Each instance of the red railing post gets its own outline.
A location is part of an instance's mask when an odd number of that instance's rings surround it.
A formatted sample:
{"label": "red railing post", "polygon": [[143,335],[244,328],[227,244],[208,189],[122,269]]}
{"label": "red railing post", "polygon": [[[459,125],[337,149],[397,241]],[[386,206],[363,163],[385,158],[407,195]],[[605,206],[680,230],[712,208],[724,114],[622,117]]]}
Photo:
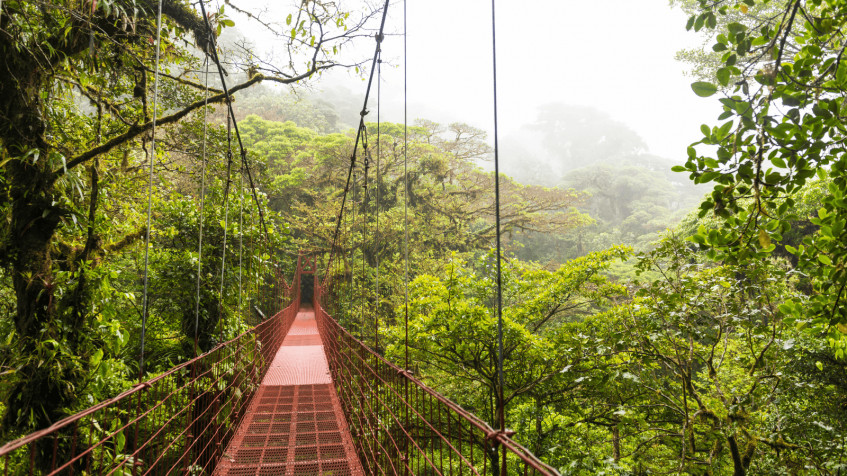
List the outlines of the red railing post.
{"label": "red railing post", "polygon": [[[166,474],[172,472],[189,473],[195,464],[211,474],[233,433],[232,428],[239,420],[254,393],[249,390],[255,383],[259,383],[271,361],[258,356],[273,356],[282,340],[281,332],[285,332],[295,316],[298,301],[296,293],[285,312],[274,312],[270,319],[225,342],[221,342],[213,349],[133,387],[116,396],[57,422],[49,427],[3,445],[0,449],[4,473],[9,474],[73,474],[80,470],[89,474]],[[243,362],[246,353],[240,347],[252,345],[256,352],[248,362]],[[243,389],[242,396],[235,401],[235,389]],[[199,388],[211,381],[212,388]],[[229,414],[222,413],[228,403]],[[281,295],[274,302],[281,303]],[[293,281],[299,284],[299,275]]]}
{"label": "red railing post", "polygon": [[[511,439],[509,435],[494,431],[491,427],[426,386],[408,371],[392,364],[340,326],[325,310],[323,300],[328,291],[316,279],[314,301],[316,317],[323,340],[331,373],[360,458],[367,474],[432,474],[437,475],[468,474],[480,476],[508,471],[509,454],[514,456],[524,471],[543,476],[558,476],[556,470],[544,464]],[[481,461],[475,455],[481,449]],[[514,468],[515,474],[520,474],[521,468]],[[491,448],[501,448],[492,454]]]}
{"label": "red railing post", "polygon": [[[34,474],[49,464],[55,474],[71,474],[78,469],[90,474],[161,474],[174,470],[189,473],[195,466],[212,473],[256,393],[253,389],[262,379],[298,312],[302,269],[300,261],[290,288],[278,278],[272,303],[282,307],[282,286],[287,290],[288,306],[274,311],[264,322],[206,352],[118,395],[44,429],[0,447],[6,474]],[[469,474],[477,476],[506,472],[554,476],[559,474],[512,440],[509,435],[494,431],[491,427],[422,383],[419,379],[384,358],[335,322],[325,309],[323,300],[330,297],[312,264],[315,315],[332,379],[358,454],[368,474]],[[111,450],[121,447],[124,458]],[[268,290],[258,287],[257,295]],[[242,397],[234,397],[240,388]]]}

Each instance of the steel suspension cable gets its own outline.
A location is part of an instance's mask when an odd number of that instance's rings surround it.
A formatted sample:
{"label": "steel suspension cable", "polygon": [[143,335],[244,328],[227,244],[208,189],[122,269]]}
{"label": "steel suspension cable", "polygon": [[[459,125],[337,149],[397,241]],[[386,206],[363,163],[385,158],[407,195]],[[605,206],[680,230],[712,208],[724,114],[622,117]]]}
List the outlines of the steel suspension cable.
{"label": "steel suspension cable", "polygon": [[349,216],[349,222],[350,256],[350,279],[349,302],[348,311],[350,315],[350,322],[352,325],[355,306],[354,305],[354,290],[355,284],[354,277],[355,263],[354,259],[355,241],[355,235],[356,191],[357,174],[354,169],[352,187],[351,210]]}
{"label": "steel suspension cable", "polygon": [[[496,26],[495,4],[497,0],[491,0],[492,24],[492,58],[494,131],[495,194],[496,256],[496,302],[497,324],[497,349],[498,355],[497,368],[499,388],[498,393],[499,406],[498,410],[498,427],[501,432],[505,431],[505,412],[504,389],[503,360],[503,328],[502,303],[501,240],[500,199],[499,164],[497,81]],[[502,465],[501,474],[506,475],[506,454],[504,448],[502,458]]]}
{"label": "steel suspension cable", "polygon": [[360,315],[362,341],[365,342],[366,329],[365,320],[365,305],[367,301],[367,282],[366,261],[367,227],[369,196],[368,182],[369,178],[370,152],[368,148],[367,133],[367,129],[364,129],[364,137],[363,148],[364,156],[363,189],[360,207],[362,218],[362,239],[361,243],[362,259],[362,277]]}
{"label": "steel suspension cable", "polygon": [[[206,53],[211,55],[216,64],[222,85],[226,98],[226,103],[229,117],[231,118],[239,146],[242,165],[246,169],[251,189],[253,198],[257,205],[260,221],[265,232],[265,236],[269,241],[269,236],[268,231],[260,201],[259,201],[256,189],[247,159],[246,150],[242,141],[232,106],[232,102],[227,84],[226,83],[225,76],[217,51],[216,41],[209,18],[205,10],[204,0],[200,0],[201,12],[205,21],[210,36],[209,51]],[[227,200],[225,195],[224,200]]]}
{"label": "steel suspension cable", "polygon": [[[249,267],[250,271],[255,278],[254,283],[250,283],[254,285],[254,296],[256,300],[255,302],[258,304],[259,287],[258,271],[255,265],[255,239],[252,233],[254,232],[256,225],[256,213],[254,213],[251,205],[250,216],[251,231],[250,242],[250,250],[249,254],[250,258]],[[248,285],[249,290],[250,285]],[[248,313],[249,315],[252,311]]]}
{"label": "steel suspension cable", "polygon": [[[376,45],[372,63],[367,87],[362,109],[360,113],[360,120],[352,154],[345,187],[333,237],[330,253],[329,263],[332,262],[335,252],[348,192],[350,187],[350,182],[355,164],[358,147],[364,127],[364,116],[368,113],[367,108],[369,98],[376,68],[376,64],[380,49],[380,45],[384,38],[384,29],[390,0],[386,0],[383,7],[383,13],[378,34],[376,36]],[[329,266],[327,266],[327,270],[321,283],[326,284],[329,272]]]}
{"label": "steel suspension cable", "polygon": [[404,349],[405,361],[404,368],[408,370],[409,366],[409,348],[408,325],[409,316],[408,305],[408,209],[408,195],[409,191],[408,176],[408,130],[407,125],[408,121],[407,106],[408,61],[407,56],[407,0],[403,1],[403,38],[404,84],[403,88],[404,98],[404,130],[403,134],[404,146],[403,150],[404,162]]}
{"label": "steel suspension cable", "polygon": [[149,311],[149,254],[152,220],[152,197],[154,174],[154,163],[156,151],[155,141],[156,135],[159,77],[161,42],[162,12],[162,0],[158,0],[155,60],[154,83],[153,110],[151,140],[151,152],[149,158],[148,196],[146,226],[145,241],[142,315],[142,319],[139,362],[139,382],[144,377],[144,359],[146,335],[146,327]]}
{"label": "steel suspension cable", "polygon": [[380,283],[380,264],[379,217],[381,198],[380,144],[381,118],[380,120],[381,102],[381,49],[378,54],[377,67],[377,113],[376,176],[375,221],[374,242],[376,271],[375,276],[376,302],[376,309],[374,315],[374,350],[378,352],[379,348],[379,314],[381,302]]}
{"label": "steel suspension cable", "polygon": [[[407,43],[408,36],[407,23],[407,0],[403,0],[403,62],[404,66],[403,85],[403,114],[404,118],[403,135],[404,146],[403,151],[404,191],[403,197],[404,217],[404,342],[404,371],[409,372],[409,332],[408,259],[408,195],[409,191],[408,174],[408,99],[408,66]],[[409,379],[407,377],[404,381],[404,398],[406,402],[410,401]],[[403,425],[408,427],[410,423],[410,414],[408,405],[404,408]],[[408,476],[409,468],[407,464],[404,470],[404,476]]]}
{"label": "steel suspension cable", "polygon": [[243,291],[242,286],[244,259],[244,168],[242,168],[239,174],[239,186],[241,191],[241,195],[238,199],[238,313],[239,319],[244,317],[244,313],[241,303],[241,294]]}
{"label": "steel suspension cable", "polygon": [[243,236],[244,232],[243,225],[244,221],[243,216],[244,180],[244,170],[242,166],[240,170],[240,186],[239,209],[239,263],[238,267],[239,271],[238,278],[238,286],[239,290],[238,297],[238,301],[239,319],[243,319],[243,307],[242,303],[243,283]]}
{"label": "steel suspension cable", "polygon": [[218,323],[219,335],[223,335],[224,297],[224,293],[228,231],[228,216],[229,202],[227,198],[231,184],[232,153],[231,138],[231,120],[228,115],[227,120],[227,167],[225,189],[225,193],[223,199],[224,203],[225,215],[223,230],[223,241],[221,255],[221,279],[219,299],[219,309],[220,313]]}
{"label": "steel suspension cable", "polygon": [[208,108],[208,96],[209,68],[208,57],[206,57],[205,64],[205,79],[204,102],[203,129],[202,155],[200,203],[199,217],[198,250],[198,258],[196,288],[195,323],[194,336],[194,348],[195,356],[197,355],[199,334],[199,321],[201,294],[202,253],[204,226],[205,200],[205,180],[207,160],[207,138],[208,124],[207,120]]}

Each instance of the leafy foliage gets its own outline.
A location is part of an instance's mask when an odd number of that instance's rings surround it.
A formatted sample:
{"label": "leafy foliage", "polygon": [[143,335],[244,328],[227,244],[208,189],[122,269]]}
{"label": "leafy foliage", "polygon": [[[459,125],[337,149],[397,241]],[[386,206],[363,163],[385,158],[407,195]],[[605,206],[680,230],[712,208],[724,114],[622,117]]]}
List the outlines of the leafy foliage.
{"label": "leafy foliage", "polygon": [[[713,48],[721,53],[722,70],[729,71],[716,77],[719,84],[726,89],[720,126],[702,126],[703,138],[697,143],[716,148],[715,156],[700,154],[695,146],[689,147],[687,163],[676,170],[688,172],[695,183],[714,183],[713,191],[701,207],[701,217],[710,212],[721,218],[719,228],[701,229],[693,239],[711,252],[712,257],[739,264],[766,259],[791,230],[791,223],[797,221],[795,196],[816,180],[828,180],[817,215],[809,219],[816,229],[798,244],[785,246],[796,258],[798,269],[809,276],[810,288],[806,301],[792,300],[782,308],[800,326],[825,334],[841,357],[847,344],[843,337],[847,327],[847,306],[844,301],[847,272],[844,267],[845,209],[844,133],[840,113],[844,99],[846,66],[840,60],[841,39],[832,33],[842,25],[844,4],[834,1],[795,1],[772,5],[776,14],[754,25],[739,22],[721,23]],[[702,2],[688,26],[717,28],[717,18],[746,12],[758,2]],[[727,81],[730,76],[739,78],[732,87]]]}
{"label": "leafy foliage", "polygon": [[[145,169],[152,154],[158,188],[150,194],[168,220],[188,214],[166,205],[194,206],[194,200],[173,191],[190,189],[185,171],[193,171],[205,154],[204,107],[223,102],[226,94],[199,79],[202,55],[212,54],[215,36],[234,24],[224,9],[210,9],[205,18],[190,4],[177,0],[161,1],[162,21],[161,44],[156,44],[158,2],[127,0],[86,2],[13,0],[0,3],[0,53],[5,65],[0,74],[0,210],[4,217],[0,229],[0,259],[13,303],[2,325],[6,344],[17,351],[3,353],[8,371],[1,385],[7,404],[3,418],[4,433],[43,428],[84,403],[99,399],[116,390],[136,360],[139,281],[138,242],[149,230],[143,225]],[[336,64],[336,51],[372,18],[372,9],[353,16],[331,3],[313,2],[294,7],[294,33],[285,32],[286,66],[255,65],[256,58],[231,57],[232,64],[248,71],[247,79],[230,87],[232,94],[264,81],[286,84],[302,81]],[[172,315],[189,314],[189,283],[192,257],[190,244],[167,233],[191,235],[188,228],[171,222],[166,232],[153,232],[154,247],[165,241],[164,249],[154,249],[152,262],[158,286],[172,285],[184,276],[177,289],[186,290],[179,305],[155,302],[151,321],[163,334],[153,336],[154,368],[191,354],[160,343],[190,335],[189,319]],[[218,296],[234,281],[225,275],[218,290],[210,286],[202,300],[208,326],[229,314],[230,330],[239,328],[232,304]],[[268,238],[256,248],[280,246],[281,242],[272,225]],[[221,128],[209,132],[218,152],[223,151]],[[107,371],[111,377],[92,381],[88,367]],[[152,119],[157,118],[157,150],[151,150]],[[154,57],[161,57],[161,74],[154,79]],[[257,263],[249,262],[251,280],[258,272]],[[206,274],[217,274],[213,260]],[[232,231],[247,236],[242,225]],[[214,238],[216,226],[206,226]],[[205,336],[201,348],[212,344]],[[209,253],[218,254],[212,241]],[[251,225],[250,237],[259,230]],[[281,34],[267,24],[271,34]]]}

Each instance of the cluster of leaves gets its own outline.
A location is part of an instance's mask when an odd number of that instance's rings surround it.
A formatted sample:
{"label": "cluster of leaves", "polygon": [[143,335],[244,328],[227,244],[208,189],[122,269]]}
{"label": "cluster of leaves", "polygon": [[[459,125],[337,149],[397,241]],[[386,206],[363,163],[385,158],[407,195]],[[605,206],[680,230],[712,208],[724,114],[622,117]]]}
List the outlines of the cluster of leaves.
{"label": "cluster of leaves", "polygon": [[[744,474],[783,468],[788,472],[809,470],[837,474],[844,456],[846,388],[841,380],[847,368],[827,345],[786,323],[781,305],[798,297],[786,275],[788,268],[768,263],[717,266],[672,236],[652,252],[638,256],[636,267],[661,278],[639,285],[631,298],[628,289],[602,276],[612,263],[629,253],[622,247],[572,260],[553,273],[513,259],[504,265],[504,399],[508,427],[517,430],[516,438],[542,459],[560,468],[564,474],[651,474],[655,473]],[[494,275],[493,257],[487,254],[472,264],[454,258],[436,275],[419,275],[410,285],[408,336],[412,369],[452,399],[491,422],[498,408],[497,347],[497,320],[493,311]],[[405,327],[401,324],[385,329],[388,357],[403,363]]]}
{"label": "cluster of leaves", "polygon": [[[805,218],[796,215],[796,196],[817,181],[826,181],[819,209],[810,220],[815,230],[799,242],[785,247],[795,258],[797,268],[809,277],[809,289],[804,301],[794,299],[783,308],[798,325],[826,335],[840,357],[845,354],[847,323],[847,257],[843,245],[845,240],[847,173],[844,145],[843,107],[847,90],[847,65],[842,60],[843,40],[838,32],[843,26],[844,3],[836,1],[793,1],[770,5],[773,14],[755,24],[722,20],[733,12],[748,13],[748,8],[760,2],[702,2],[691,23],[695,28],[703,17],[707,18],[706,27],[718,30],[713,49],[721,52],[722,66],[716,72],[717,84],[698,82],[692,86],[697,94],[708,97],[723,88],[721,125],[702,127],[703,138],[688,150],[688,161],[676,170],[687,172],[696,183],[715,183],[711,195],[701,204],[701,217],[711,212],[721,219],[718,227],[702,229],[693,237],[713,258],[736,264],[765,260],[791,230],[791,223]],[[698,154],[698,143],[715,149],[714,155]],[[738,80],[732,84],[728,83],[731,76]]]}
{"label": "cluster of leaves", "polygon": [[[225,130],[221,125],[204,130],[204,106],[223,103],[226,94],[200,79],[202,55],[213,53],[213,35],[235,24],[226,11],[246,12],[233,4],[201,16],[199,6],[180,1],[103,0],[90,2],[6,0],[0,4],[0,53],[5,65],[0,75],[0,258],[3,280],[3,373],[0,386],[4,400],[3,439],[46,426],[79,407],[107,397],[136,378],[144,266],[142,239],[151,232],[149,325],[145,355],[150,371],[191,356],[195,334],[201,351],[242,328],[241,313],[258,302],[247,302],[246,294],[257,294],[269,286],[260,271],[271,266],[270,253],[283,246],[285,227],[276,215],[265,213],[265,225],[256,218],[256,202],[267,200],[260,194],[252,200],[233,184],[240,163],[227,164]],[[249,55],[245,63],[235,54],[229,59],[236,77],[238,68],[251,69],[246,80],[230,86],[232,95],[263,81],[292,84],[336,65],[334,52],[351,41],[375,13],[371,8],[353,16],[332,2],[308,2],[293,8],[302,34],[286,41],[286,60],[279,67]],[[198,214],[201,161],[209,156],[207,210]],[[204,237],[199,307],[193,292],[197,278],[199,223],[203,223]],[[146,224],[148,164],[154,167],[152,198],[154,213],[151,231]],[[251,254],[223,245],[227,238],[251,243]],[[223,203],[240,204],[244,219],[238,221]],[[151,150],[152,117],[157,118],[156,150]],[[273,25],[248,14],[264,28],[278,34]],[[161,60],[158,77],[154,77],[154,57]],[[244,293],[230,292],[239,282]],[[162,10],[160,43],[157,27]],[[223,320],[223,330],[210,331]]]}
{"label": "cluster of leaves", "polygon": [[[257,173],[272,206],[290,224],[292,237],[299,246],[325,252],[335,243],[339,259],[335,263],[346,267],[331,270],[341,283],[354,283],[356,297],[368,291],[370,302],[378,302],[387,319],[393,319],[393,304],[402,294],[397,277],[403,275],[404,225],[408,216],[410,273],[412,277],[435,267],[454,252],[467,256],[486,251],[494,241],[494,219],[492,175],[480,166],[490,152],[483,132],[463,124],[451,124],[447,128],[425,120],[408,129],[408,148],[403,150],[403,125],[387,123],[368,124],[367,145],[362,147],[353,172],[337,239],[335,233],[354,141],[352,133],[321,134],[290,122],[276,122],[249,115],[241,124],[245,144],[265,158]],[[583,196],[571,190],[522,185],[506,178],[501,181],[502,204],[501,215],[504,232],[531,231],[561,233],[584,223],[584,216],[573,209]],[[382,280],[379,293],[373,292],[377,263]],[[350,295],[351,289],[345,288],[339,295]]]}

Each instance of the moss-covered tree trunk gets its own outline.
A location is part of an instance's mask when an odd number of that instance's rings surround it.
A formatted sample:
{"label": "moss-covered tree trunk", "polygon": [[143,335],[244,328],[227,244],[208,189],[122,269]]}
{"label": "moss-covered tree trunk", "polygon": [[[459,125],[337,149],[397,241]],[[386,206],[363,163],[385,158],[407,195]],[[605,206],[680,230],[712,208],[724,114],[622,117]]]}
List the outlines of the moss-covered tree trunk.
{"label": "moss-covered tree trunk", "polygon": [[56,303],[53,290],[54,278],[51,254],[51,245],[62,215],[53,193],[54,176],[48,158],[52,152],[44,139],[46,127],[41,114],[41,94],[45,89],[43,66],[33,59],[22,57],[17,46],[6,37],[0,37],[0,55],[6,64],[0,71],[0,134],[7,185],[4,198],[8,210],[9,226],[2,242],[2,262],[10,272],[16,298],[16,312],[13,317],[20,344],[18,354],[25,357],[17,373],[2,421],[5,429],[43,427],[59,418],[63,407],[67,406],[75,382],[74,365],[70,362],[62,362],[62,354],[55,346],[45,347],[50,339],[61,342],[59,332],[75,332],[56,325]]}

